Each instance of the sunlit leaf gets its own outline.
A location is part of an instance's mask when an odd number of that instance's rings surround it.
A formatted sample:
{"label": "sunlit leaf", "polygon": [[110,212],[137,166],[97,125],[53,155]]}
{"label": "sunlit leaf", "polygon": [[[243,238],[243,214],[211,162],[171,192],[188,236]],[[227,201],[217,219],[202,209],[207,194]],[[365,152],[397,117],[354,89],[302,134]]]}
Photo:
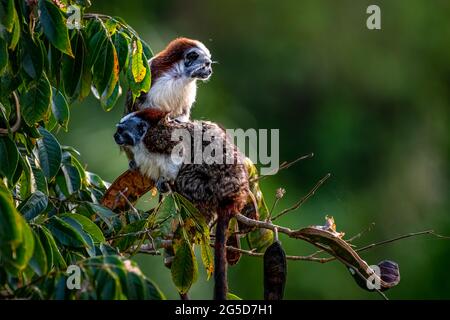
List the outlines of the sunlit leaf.
{"label": "sunlit leaf", "polygon": [[198,270],[196,259],[191,245],[185,240],[183,240],[180,245],[177,249],[174,259],[172,263],[171,270],[172,279],[179,292],[183,294],[188,292],[196,277]]}

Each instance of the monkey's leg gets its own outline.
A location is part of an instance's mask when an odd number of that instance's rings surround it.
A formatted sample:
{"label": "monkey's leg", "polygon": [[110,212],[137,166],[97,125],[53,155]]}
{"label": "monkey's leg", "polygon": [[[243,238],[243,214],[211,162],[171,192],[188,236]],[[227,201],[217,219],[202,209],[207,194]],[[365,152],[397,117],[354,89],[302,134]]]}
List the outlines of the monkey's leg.
{"label": "monkey's leg", "polygon": [[228,226],[230,218],[230,212],[223,211],[218,213],[218,217],[216,229],[215,242],[215,264],[214,277],[215,281],[214,292],[214,300],[226,300],[228,290],[227,273],[226,247],[227,239]]}

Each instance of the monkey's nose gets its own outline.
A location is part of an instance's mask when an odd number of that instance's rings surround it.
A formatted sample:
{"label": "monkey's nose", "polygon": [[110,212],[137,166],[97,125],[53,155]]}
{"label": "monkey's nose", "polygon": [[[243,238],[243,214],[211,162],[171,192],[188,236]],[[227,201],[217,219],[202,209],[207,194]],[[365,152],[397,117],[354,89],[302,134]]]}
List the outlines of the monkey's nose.
{"label": "monkey's nose", "polygon": [[204,64],[206,67],[210,67],[212,63],[213,62],[209,59],[206,59]]}

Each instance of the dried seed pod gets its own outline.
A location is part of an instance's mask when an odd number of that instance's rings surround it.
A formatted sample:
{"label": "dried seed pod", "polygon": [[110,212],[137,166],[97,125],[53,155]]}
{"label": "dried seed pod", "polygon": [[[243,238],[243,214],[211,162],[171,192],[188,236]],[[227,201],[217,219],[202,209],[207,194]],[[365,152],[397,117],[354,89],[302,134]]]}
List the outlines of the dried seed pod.
{"label": "dried seed pod", "polygon": [[264,254],[264,300],[281,300],[283,297],[285,285],[287,274],[287,266],[286,255],[281,245],[280,241],[275,241],[267,248]]}
{"label": "dried seed pod", "polygon": [[377,264],[380,269],[380,275],[381,279],[391,287],[396,286],[400,281],[400,276],[399,267],[397,263],[392,261],[386,260],[383,261]]}
{"label": "dried seed pod", "polygon": [[378,286],[379,291],[385,291],[395,286],[400,282],[400,278],[399,267],[397,263],[388,260],[384,260],[377,264],[378,269],[377,271],[374,265],[370,268],[375,269],[375,274],[368,279],[364,279],[359,275],[351,268],[348,268],[351,274],[360,288],[369,291],[373,291]]}

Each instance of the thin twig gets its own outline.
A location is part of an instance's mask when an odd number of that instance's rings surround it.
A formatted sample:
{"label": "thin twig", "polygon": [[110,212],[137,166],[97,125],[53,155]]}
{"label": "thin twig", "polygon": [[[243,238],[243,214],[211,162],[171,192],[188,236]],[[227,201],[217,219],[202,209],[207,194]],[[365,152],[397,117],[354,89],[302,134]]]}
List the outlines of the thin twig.
{"label": "thin twig", "polygon": [[280,171],[288,168],[300,161],[312,158],[313,156],[314,158],[314,153],[309,153],[311,154],[304,155],[290,162],[285,162],[280,165],[279,168],[277,168],[273,170],[267,174],[258,176],[258,177],[252,179],[250,182],[253,182],[261,180],[266,177],[273,175]]}
{"label": "thin twig", "polygon": [[292,206],[282,211],[271,220],[274,221],[284,215],[299,208],[301,206],[311,197],[315,194],[315,193],[324,183],[331,175],[329,172],[328,174],[324,176],[321,180],[319,180],[313,188],[303,197],[295,204]]}
{"label": "thin twig", "polygon": [[419,232],[411,233],[410,233],[393,238],[368,245],[365,246],[354,250],[357,252],[359,252],[367,250],[378,246],[390,243],[403,239],[416,236],[429,234],[435,236],[439,238],[450,239],[450,237],[443,236],[435,233],[434,230],[428,230]]}

